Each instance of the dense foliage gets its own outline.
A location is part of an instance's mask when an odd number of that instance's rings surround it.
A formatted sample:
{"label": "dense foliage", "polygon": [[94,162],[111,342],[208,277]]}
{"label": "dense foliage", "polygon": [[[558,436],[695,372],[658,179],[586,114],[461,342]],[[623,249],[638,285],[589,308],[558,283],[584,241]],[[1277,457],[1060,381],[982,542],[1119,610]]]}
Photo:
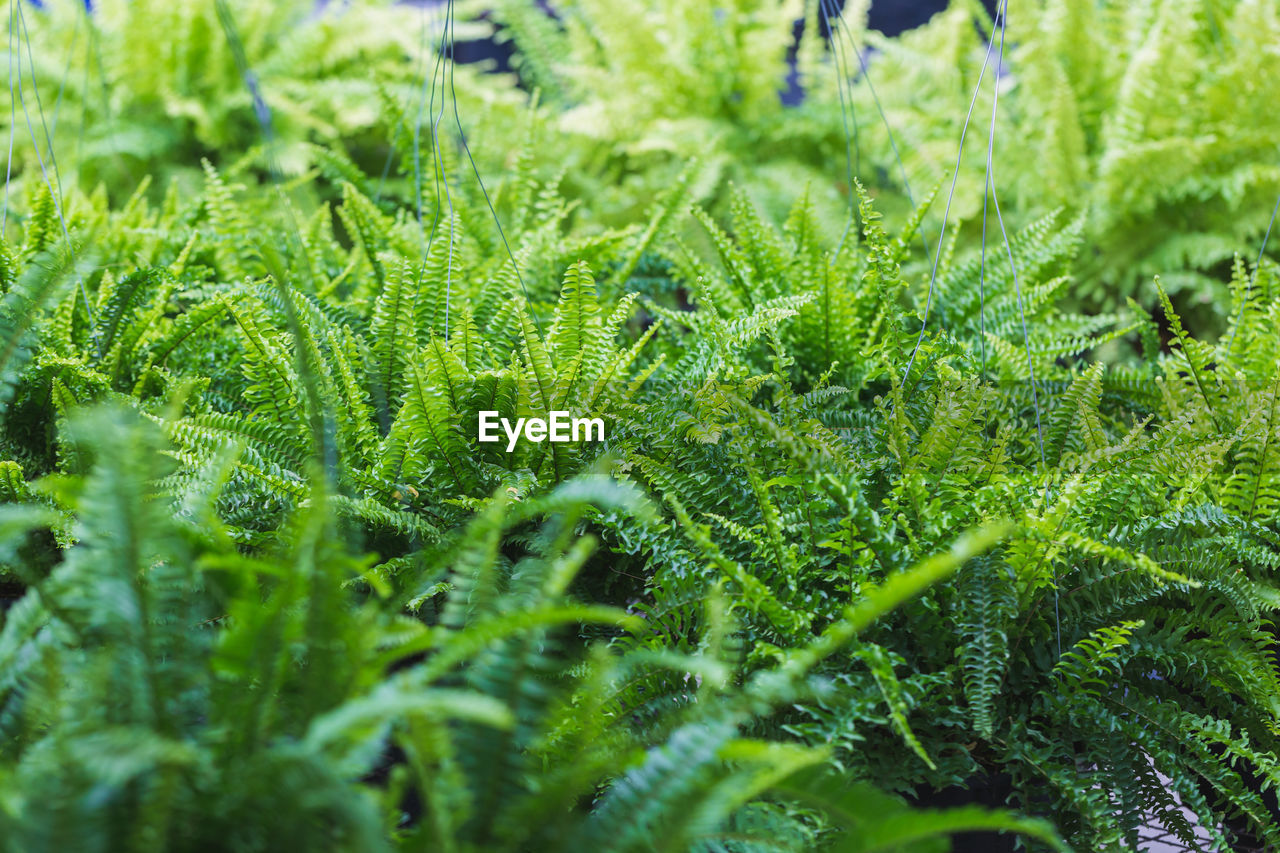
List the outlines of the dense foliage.
{"label": "dense foliage", "polygon": [[[1265,1],[1027,2],[1010,10],[1008,68],[979,71],[1001,29],[978,4],[959,0],[925,28],[888,41],[824,2],[565,1],[553,17],[519,0],[436,11],[372,4],[120,3],[10,7],[13,154],[0,249],[0,837],[4,849],[893,850],[941,850],[956,831],[1009,832],[1031,849],[1134,850],[1141,826],[1158,825],[1193,848],[1242,849],[1280,844],[1280,690],[1271,613],[1280,605],[1280,277],[1257,251],[1276,188],[1266,155],[1278,10]],[[480,442],[480,411],[516,420],[564,411],[605,421],[603,443]],[[985,134],[962,154],[954,198],[948,176],[970,105],[995,117],[1005,244],[983,225]],[[514,77],[452,69],[449,44],[498,23],[516,50]],[[929,804],[957,787],[996,790],[986,802],[942,809]],[[792,51],[805,102],[780,103]]]}

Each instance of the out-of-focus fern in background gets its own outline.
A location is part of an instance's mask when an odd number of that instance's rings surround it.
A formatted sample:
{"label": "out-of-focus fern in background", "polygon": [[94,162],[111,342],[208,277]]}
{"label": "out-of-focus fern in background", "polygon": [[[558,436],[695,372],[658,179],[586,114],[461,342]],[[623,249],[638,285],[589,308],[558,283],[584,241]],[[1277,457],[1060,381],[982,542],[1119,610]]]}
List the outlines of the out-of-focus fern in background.
{"label": "out-of-focus fern in background", "polygon": [[[866,6],[763,0],[527,3],[516,0],[437,7],[190,2],[18,5],[11,14],[12,107],[0,119],[14,140],[0,260],[0,844],[11,850],[222,849],[666,850],[941,850],[953,833],[983,829],[982,850],[1019,836],[1031,849],[1131,850],[1151,824],[1195,847],[1242,850],[1279,844],[1280,675],[1273,656],[1280,546],[1280,283],[1260,244],[1280,183],[1273,149],[1277,8],[1265,0],[1011,3],[1005,61],[974,94],[994,22],[982,4],[958,0],[924,27],[891,38],[866,29]],[[604,443],[480,443],[478,412],[530,418],[561,410],[605,420]],[[993,157],[1009,248],[982,239],[986,128],[972,130],[948,199],[965,112],[990,115],[1000,86]],[[509,73],[441,62],[441,44],[496,35],[513,49]],[[964,787],[993,793],[962,807],[933,808]]]}

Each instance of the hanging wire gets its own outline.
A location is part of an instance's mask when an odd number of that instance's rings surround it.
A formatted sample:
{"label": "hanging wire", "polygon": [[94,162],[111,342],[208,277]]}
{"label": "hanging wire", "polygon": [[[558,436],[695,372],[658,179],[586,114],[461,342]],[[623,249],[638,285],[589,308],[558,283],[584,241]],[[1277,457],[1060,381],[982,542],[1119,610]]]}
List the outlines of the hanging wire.
{"label": "hanging wire", "polygon": [[989,139],[986,171],[985,169],[980,258],[979,291],[979,339],[981,358],[980,378],[985,381],[987,365],[985,341],[985,281],[987,250],[988,204],[992,188],[991,177],[991,167],[994,139],[994,109],[991,133]]}
{"label": "hanging wire", "polygon": [[[1016,260],[999,203],[994,163],[994,146],[1000,87],[999,76],[1003,68],[1007,35],[1008,0],[1001,0],[997,9],[984,59],[963,125],[936,254],[934,255],[921,328],[903,374],[904,384],[909,377],[926,332],[936,286],[938,268],[942,253],[948,221],[960,171],[967,134],[999,32],[999,49],[995,74],[984,179],[983,217],[979,288],[979,320],[982,367],[981,377],[985,380],[986,368],[985,325],[985,286],[988,213],[988,200],[993,209],[1008,258],[1018,309],[1029,375],[1036,429],[1036,437],[1040,474],[1045,477],[1044,497],[1046,508],[1050,498],[1041,414],[1035,370]],[[1055,634],[1059,657],[1062,652],[1061,627],[1058,584],[1055,567],[1053,581]]]}
{"label": "hanging wire", "polygon": [[[449,316],[454,232],[451,190],[439,142],[439,125],[444,116],[445,102],[444,86],[448,86],[454,120],[462,147],[465,152],[518,280],[532,319],[541,336],[542,328],[528,294],[527,288],[468,144],[458,109],[454,74],[455,16],[453,0],[449,0],[446,7],[444,24],[430,91],[429,110],[435,114],[432,125],[437,185],[443,181],[450,210],[450,246],[446,284],[446,340],[449,334]],[[255,115],[265,143],[264,156],[271,179],[292,226],[292,234],[301,249],[303,242],[292,207],[284,191],[280,170],[275,158],[275,139],[269,107],[263,96],[256,76],[249,64],[230,9],[225,0],[215,0],[216,10],[240,74],[252,98]],[[312,417],[323,419],[321,423],[313,423],[313,430],[320,444],[326,469],[332,474],[336,471],[336,449],[331,437],[334,427],[331,416],[319,406],[318,389],[313,388],[304,354],[302,323],[284,282],[278,282],[290,327],[299,342],[299,357],[303,378],[315,410]],[[418,155],[421,127],[421,101],[415,134],[415,187],[418,219],[421,224],[423,210],[421,195],[421,163]],[[439,197],[437,192],[437,210],[424,258],[430,250],[440,213]],[[437,83],[441,88],[440,110],[436,113],[434,96]]]}
{"label": "hanging wire", "polygon": [[14,146],[16,127],[16,100],[14,62],[14,36],[15,30],[13,8],[13,0],[10,0],[9,13],[8,44],[8,58],[10,89],[10,114],[8,152],[6,175],[4,191],[3,212],[0,216],[0,240],[6,234]]}
{"label": "hanging wire", "polygon": [[[26,46],[32,93],[35,99],[41,127],[48,152],[54,183],[50,189],[56,189],[55,203],[61,218],[62,214],[63,197],[60,173],[49,127],[46,121],[38,85],[35,78],[35,66],[30,41],[30,36],[22,3],[18,1],[17,6],[19,24],[22,31],[22,40]],[[19,94],[25,114],[27,109],[23,92],[21,73],[21,57],[19,57]],[[32,140],[39,158],[40,148],[32,129]],[[66,231],[65,218],[62,222],[65,237]],[[28,127],[31,127],[29,114],[27,114]],[[43,173],[44,165],[41,157],[41,167]]]}
{"label": "hanging wire", "polygon": [[962,160],[967,133],[985,75],[995,44],[995,26],[989,39],[983,63],[962,128],[952,180],[946,204],[936,252],[933,259],[924,312],[919,333],[903,374],[903,381],[906,382],[924,338],[930,316],[939,263],[943,254],[943,247],[951,208],[956,188]]}
{"label": "hanging wire", "polygon": [[[444,38],[442,34],[440,49],[436,53],[436,61],[429,78],[426,72],[426,59],[422,60],[423,74],[418,106],[412,133],[413,155],[413,175],[415,196],[416,216],[419,227],[424,261],[429,249],[430,242],[423,226],[423,210],[421,152],[421,133],[424,116],[427,112],[428,94],[428,82],[430,82],[430,112],[434,112],[435,91],[444,52]],[[433,142],[433,171],[436,183],[436,216],[432,224],[432,237],[439,212],[439,183],[441,170],[434,167],[438,157],[438,141],[436,135],[437,119],[433,119],[431,130]],[[424,46],[428,43],[426,38],[428,14],[425,5],[422,10],[422,42]]]}
{"label": "hanging wire", "polygon": [[[869,72],[869,68],[862,50],[855,50],[869,91],[885,126],[892,152],[901,174],[905,191],[913,213],[917,212],[917,204],[911,187],[909,178],[903,161],[890,123],[876,91]],[[927,261],[929,258],[929,250],[927,238],[924,232],[924,226],[922,222],[919,227],[921,240]]]}
{"label": "hanging wire", "polygon": [[[862,81],[866,83],[884,127],[913,213],[918,209],[908,174],[897,143],[893,128],[873,83],[870,67],[864,51],[858,44],[843,17],[843,11],[837,5],[838,0],[820,0],[820,6],[830,41],[836,54],[836,62],[843,121],[845,108],[846,86],[849,112],[853,116],[855,143],[857,138],[858,128],[856,112],[853,108],[853,77],[844,48],[846,41],[850,52],[857,57]],[[922,224],[920,231],[920,237],[927,261],[931,258],[928,241]],[[836,250],[836,255],[841,250],[849,229],[848,223]],[[848,165],[848,125],[846,120],[844,129],[846,140],[846,165]],[[853,192],[853,181],[849,179],[851,214],[854,207]],[[861,174],[861,153],[859,145],[857,152],[858,156],[857,174]]]}
{"label": "hanging wire", "polygon": [[[459,143],[466,156],[518,282],[532,321],[540,336],[542,328],[522,274],[470,148],[461,120],[456,91],[456,18],[454,0],[448,0],[429,89],[427,77],[424,72],[418,111],[413,131],[415,201],[419,229],[423,229],[424,207],[422,192],[420,146],[424,101],[431,120],[432,155],[436,200],[432,223],[423,248],[423,266],[432,251],[444,207],[448,209],[449,247],[446,258],[445,307],[444,329],[446,341],[451,335],[452,275],[456,235],[455,211],[447,166],[440,143],[439,130],[446,110],[446,98],[450,103]],[[440,89],[440,102],[438,110],[435,101],[437,85]],[[440,203],[442,186],[444,206]]]}
{"label": "hanging wire", "polygon": [[[1003,68],[1006,39],[1008,0],[1003,0],[998,10],[1000,37],[1000,47],[995,84],[993,88],[992,113],[986,167],[985,183],[990,189],[990,196],[1003,242],[1008,256],[1018,308],[1029,374],[1036,428],[1040,475],[1045,477],[1044,500],[1047,509],[1050,498],[1047,464],[1045,455],[1042,422],[1034,364],[1029,339],[1029,335],[1015,257],[999,204],[993,154],[999,95],[999,70]],[[1057,570],[1053,566],[1053,586],[1055,627],[1058,655],[1062,654],[1061,630]],[[984,188],[983,255],[985,259],[986,201]],[[980,325],[982,322],[982,311],[980,307]],[[980,299],[982,286],[980,282]]]}
{"label": "hanging wire", "polygon": [[[414,78],[423,75],[422,89],[424,94],[419,97],[419,115],[421,114],[423,98],[425,99],[427,58],[430,52],[430,44],[427,37],[428,27],[428,21],[427,6],[423,4],[422,9],[419,45],[419,54],[415,61]],[[376,203],[380,202],[395,158],[396,150],[394,144],[389,144],[387,153],[372,200]],[[403,123],[406,110],[397,120],[392,130],[398,130]],[[421,129],[417,128],[415,133]]]}
{"label": "hanging wire", "polygon": [[1252,297],[1252,293],[1278,213],[1280,209],[1280,196],[1278,196],[1274,207],[1252,272],[1248,281],[1245,294],[1232,327],[1227,346],[1226,357],[1230,358],[1236,334],[1242,321],[1245,308]]}
{"label": "hanging wire", "polygon": [[[843,41],[837,38],[831,19],[835,0],[819,0],[819,9],[833,55],[845,145],[845,159],[846,183],[849,195],[849,210],[845,226],[834,253],[837,257],[841,251],[857,215],[857,205],[854,183],[855,166],[851,150],[850,117],[853,124],[852,144],[857,154],[857,173],[861,173],[861,151],[858,137],[859,131],[856,112],[852,108],[852,87]],[[851,89],[846,99],[846,88]]]}
{"label": "hanging wire", "polygon": [[[446,259],[446,283],[444,332],[446,341],[450,338],[450,323],[452,272],[456,232],[455,215],[448,175],[439,141],[439,126],[444,114],[445,104],[444,89],[448,71],[445,61],[447,47],[450,64],[453,60],[454,49],[450,35],[449,19],[452,12],[451,4],[446,10],[436,62],[432,73],[430,97],[430,112],[434,114],[431,126],[433,165],[436,201],[430,235],[423,250],[422,262],[424,267],[434,242],[441,215],[441,183],[448,209],[449,244]],[[414,172],[418,222],[421,231],[423,214],[419,139],[422,117],[421,101],[414,132]],[[435,108],[435,102],[437,79],[440,85],[440,105],[438,113]]]}
{"label": "hanging wire", "polygon": [[532,320],[541,338],[543,334],[537,315],[529,296],[525,281],[504,232],[500,221],[468,144],[460,119],[454,82],[454,69],[457,64],[453,61],[454,33],[454,0],[448,0],[446,13],[447,17],[446,25],[450,32],[450,44],[449,85],[454,117],[460,141],[495,225],[518,281]]}
{"label": "hanging wire", "polygon": [[[290,331],[296,343],[296,358],[298,374],[311,411],[308,416],[310,430],[315,446],[316,456],[329,484],[339,483],[336,439],[336,424],[331,409],[325,405],[315,377],[319,372],[312,363],[312,350],[306,343],[305,327],[288,283],[277,276],[275,282]],[[284,189],[282,173],[276,158],[276,143],[270,107],[264,97],[257,77],[250,65],[231,10],[225,0],[215,0],[215,9],[238,71],[251,97],[255,118],[264,142],[263,155],[269,178],[290,226],[287,230],[299,258],[306,258],[305,242],[291,203]]]}
{"label": "hanging wire", "polygon": [[[852,34],[846,25],[842,25],[843,15],[837,22],[837,28],[843,28],[846,37],[850,42],[854,54],[858,59],[862,77],[867,86],[886,131],[889,143],[901,176],[904,188],[913,213],[917,212],[917,205],[906,168],[900,154],[893,129],[873,82],[865,52],[854,42]],[[923,249],[927,260],[930,256],[927,238],[922,223],[919,230]]]}
{"label": "hanging wire", "polygon": [[[452,273],[456,236],[456,216],[443,151],[439,143],[439,128],[445,112],[445,87],[456,54],[450,27],[452,8],[451,3],[446,9],[442,30],[438,65],[441,75],[440,107],[433,120],[432,129],[433,147],[436,169],[436,209],[433,219],[430,245],[434,240],[441,216],[440,189],[443,184],[444,196],[448,209],[449,246],[446,255],[445,341],[450,339],[450,324]],[[434,110],[435,85],[433,77],[432,104]]]}
{"label": "hanging wire", "polygon": [[[10,87],[11,93],[11,135],[6,173],[5,202],[4,214],[0,221],[0,236],[6,224],[9,200],[9,184],[12,176],[13,130],[16,120],[12,98],[15,79],[12,57],[17,54],[16,84],[17,94],[44,183],[49,192],[60,226],[72,268],[76,270],[76,252],[70,237],[65,215],[61,181],[49,127],[46,121],[35,73],[35,66],[30,43],[30,34],[21,2],[10,0],[9,12]],[[20,42],[25,43],[31,88],[48,152],[49,165],[47,168],[27,101],[22,69],[22,50],[14,45],[15,33]],[[86,311],[91,339],[98,357],[103,357],[99,333],[82,275],[77,271],[77,287]]]}

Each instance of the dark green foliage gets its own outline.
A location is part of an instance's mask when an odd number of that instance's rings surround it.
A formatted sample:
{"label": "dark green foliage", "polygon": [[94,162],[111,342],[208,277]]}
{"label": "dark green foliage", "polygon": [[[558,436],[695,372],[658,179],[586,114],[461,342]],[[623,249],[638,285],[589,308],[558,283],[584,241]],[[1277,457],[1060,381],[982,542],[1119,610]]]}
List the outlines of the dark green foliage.
{"label": "dark green foliage", "polygon": [[[1273,644],[1280,567],[1280,287],[1273,267],[1234,260],[1221,309],[1187,311],[1192,285],[1228,256],[1198,238],[1251,234],[1257,170],[1238,173],[1227,151],[1201,185],[1128,185],[1122,163],[1145,161],[1145,138],[1181,117],[1142,94],[1162,52],[1200,62],[1219,2],[1136,4],[1146,11],[1044,2],[1017,32],[1015,107],[1001,123],[1042,122],[1046,138],[1025,139],[1045,164],[1043,197],[1010,199],[1010,252],[977,241],[972,188],[962,183],[935,280],[920,241],[935,231],[950,100],[973,91],[974,4],[957,3],[926,30],[878,46],[874,72],[893,120],[906,111],[901,86],[919,89],[926,118],[901,133],[904,166],[917,185],[915,211],[896,196],[897,178],[853,184],[850,210],[831,185],[836,116],[811,34],[798,45],[810,100],[782,122],[776,92],[790,15],[816,25],[814,4],[643,2],[625,14],[595,0],[574,0],[557,24],[516,3],[498,3],[530,100],[500,81],[459,78],[468,135],[488,181],[482,192],[456,131],[434,115],[415,127],[435,47],[404,29],[339,39],[329,16],[236,5],[247,57],[271,101],[279,137],[266,141],[213,6],[116,8],[90,19],[96,39],[147,10],[170,28],[162,57],[107,57],[121,100],[153,111],[161,138],[124,152],[157,177],[162,199],[107,167],[100,139],[58,191],[19,161],[0,265],[0,846],[12,849],[946,850],[948,834],[973,829],[1021,833],[1030,848],[1124,851],[1154,823],[1189,844],[1279,844],[1280,674]],[[480,441],[482,410],[513,420],[564,411],[606,424],[603,442]],[[1007,779],[1007,803],[936,810],[905,805],[932,791]],[[1190,197],[1209,199],[1166,243],[1138,242],[1132,235]],[[1085,63],[1094,31],[1125,44],[1126,71]],[[1251,3],[1232,14],[1229,38],[1274,22]],[[1198,69],[1164,84],[1177,92],[1222,92]],[[82,121],[128,135],[73,88]],[[42,40],[73,21],[63,10],[40,19]],[[1116,100],[1115,122],[1098,124],[1096,104]],[[1084,202],[1072,193],[1089,180],[1106,198]],[[1134,299],[1092,299],[1101,282]],[[870,159],[885,128],[864,131]],[[1135,273],[1173,269],[1138,288]]]}
{"label": "dark green foliage", "polygon": [[[807,670],[902,597],[892,590],[848,618],[848,629],[746,688],[736,688],[714,645],[693,654],[611,653],[604,643],[573,652],[569,628],[584,623],[634,632],[641,621],[614,608],[574,602],[566,593],[595,543],[573,534],[580,519],[611,506],[645,520],[649,513],[626,488],[596,479],[571,483],[536,502],[513,505],[501,494],[442,547],[421,552],[389,578],[345,549],[322,484],[306,485],[307,502],[256,555],[242,553],[214,510],[238,454],[225,452],[176,493],[157,493],[166,467],[159,430],[124,410],[76,415],[66,436],[85,466],[82,476],[48,483],[58,506],[75,521],[75,538],[48,577],[30,577],[28,594],[10,605],[0,637],[0,728],[4,729],[3,835],[7,849],[268,849],[296,843],[311,849],[371,850],[424,845],[446,849],[687,849],[755,797],[774,788],[783,802],[791,795],[778,783],[824,759],[824,750],[743,738],[744,724],[801,691]],[[623,684],[661,670],[696,674],[699,703],[678,702],[633,726]],[[1040,824],[973,811],[924,825],[928,835],[988,826],[1052,837]],[[60,523],[54,509],[11,504],[2,508],[6,550],[28,532]],[[752,832],[762,843],[789,821],[796,850],[836,827],[779,813]],[[913,572],[917,592],[969,555],[961,551],[955,560]],[[499,546],[520,527],[528,532],[524,554]],[[603,790],[601,803],[587,812],[578,806]],[[834,780],[805,792],[835,791]],[[713,624],[725,617],[712,603]],[[422,616],[404,615],[406,601]]]}

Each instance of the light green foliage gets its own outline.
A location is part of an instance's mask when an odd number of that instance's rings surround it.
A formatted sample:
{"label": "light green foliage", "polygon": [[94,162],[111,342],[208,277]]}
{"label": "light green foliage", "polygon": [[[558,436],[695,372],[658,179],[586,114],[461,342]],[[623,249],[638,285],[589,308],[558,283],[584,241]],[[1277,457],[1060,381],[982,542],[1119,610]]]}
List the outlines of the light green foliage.
{"label": "light green foliage", "polygon": [[[781,218],[798,197],[808,195],[825,230],[842,227],[849,201],[842,175],[847,145],[856,177],[872,188],[880,207],[899,228],[933,185],[950,186],[965,117],[971,117],[949,224],[974,239],[979,233],[992,92],[1001,89],[993,168],[1006,220],[1020,230],[1059,208],[1080,222],[1090,248],[1067,292],[1072,304],[1110,311],[1132,295],[1148,307],[1156,302],[1148,284],[1159,273],[1195,331],[1218,330],[1220,321],[1204,304],[1224,297],[1235,252],[1255,253],[1273,207],[1278,170],[1274,155],[1277,58],[1268,47],[1280,34],[1280,18],[1272,3],[1183,0],[1119,3],[1102,0],[1040,0],[1011,7],[1003,68],[986,52],[994,21],[974,0],[955,0],[925,26],[891,39],[866,28],[865,9],[850,3],[836,29],[844,59],[819,38],[819,3],[765,5],[746,2],[711,7],[687,0],[649,1],[618,9],[585,2],[568,4],[560,26],[532,13],[524,2],[502,3],[498,14],[532,83],[540,87],[564,131],[560,153],[569,163],[606,163],[614,183],[596,187],[577,177],[593,209],[610,214],[664,186],[691,155],[704,163],[695,192],[719,215],[728,211],[727,182],[733,182],[771,217]],[[783,108],[778,95],[789,69],[781,60],[793,22],[803,16],[807,27],[796,51],[803,103]],[[925,222],[928,247],[934,251],[943,207],[937,204]],[[851,114],[842,120],[840,86]]]}
{"label": "light green foliage", "polygon": [[[62,179],[104,184],[111,192],[126,195],[150,172],[165,182],[177,177],[190,190],[198,184],[194,167],[201,157],[215,157],[226,167],[237,163],[267,170],[259,123],[265,107],[273,133],[273,162],[288,175],[300,175],[315,164],[311,142],[340,140],[357,151],[373,143],[370,133],[385,122],[378,93],[389,90],[415,108],[421,67],[432,59],[424,12],[376,0],[318,8],[311,2],[229,2],[227,6],[262,104],[256,104],[212,0],[178,3],[105,1],[86,14],[83,3],[56,0],[39,9],[27,7],[16,24],[9,63],[14,69],[14,130],[19,138],[39,139],[46,168],[55,163],[45,145],[46,132],[65,167]],[[40,182],[39,162],[30,146],[18,145],[15,172]],[[461,73],[458,86],[467,97],[469,74]],[[0,123],[9,131],[10,110],[5,106]],[[459,39],[475,31],[464,24]],[[516,99],[508,99],[506,108],[518,110]]]}
{"label": "light green foliage", "polygon": [[[100,151],[64,156],[61,194],[20,161],[0,264],[0,627],[0,846],[16,850],[156,848],[696,851],[945,850],[949,833],[978,829],[1021,833],[1030,849],[1130,850],[1150,822],[1194,844],[1187,808],[1219,849],[1280,842],[1270,792],[1280,751],[1280,675],[1272,655],[1280,552],[1280,304],[1274,267],[1233,261],[1220,311],[1195,308],[1177,271],[1089,312],[1088,289],[1156,266],[1192,230],[1167,210],[1198,197],[1213,233],[1250,237],[1262,172],[1233,171],[1260,158],[1240,125],[1234,140],[1202,139],[1203,185],[1153,184],[1184,118],[1174,103],[1267,61],[1227,50],[1272,20],[1258,3],[1015,5],[1000,146],[1025,126],[1023,161],[999,160],[1011,244],[976,242],[981,144],[970,149],[931,295],[920,235],[931,252],[956,140],[991,21],[966,2],[898,41],[850,28],[869,59],[918,204],[905,204],[896,168],[839,194],[843,149],[829,56],[811,34],[798,47],[806,104],[784,113],[776,102],[792,16],[815,22],[815,4],[646,2],[627,7],[578,0],[554,23],[516,2],[497,4],[534,96],[461,72],[459,115],[486,182],[482,192],[455,125],[416,126],[432,28],[410,9],[335,7],[302,22],[295,7],[229,4],[275,120],[278,185],[215,4],[115,6],[90,19],[113,95],[172,139],[129,154],[155,181],[108,178]],[[515,420],[561,411],[605,420],[603,443],[478,442],[480,410]],[[1007,779],[1001,801],[942,810],[902,802]],[[153,57],[122,52],[119,31],[169,29]],[[65,96],[105,135],[132,132],[73,88]],[[887,163],[885,127],[863,121],[864,173]],[[76,22],[61,8],[40,19],[40,39],[63,37]],[[1229,256],[1212,250],[1186,261],[1203,272]],[[851,90],[858,110],[872,109],[864,79]],[[1201,67],[1215,44],[1235,61]]]}
{"label": "light green foliage", "polygon": [[1026,91],[1017,97],[1031,106],[1026,125],[1044,128],[1035,141],[1035,168],[1010,167],[1024,205],[1046,200],[1092,209],[1092,234],[1104,260],[1089,270],[1114,293],[1128,294],[1153,274],[1161,274],[1176,288],[1220,296],[1224,292],[1213,268],[1227,264],[1240,247],[1260,238],[1272,204],[1278,172],[1267,140],[1275,134],[1274,113],[1262,105],[1275,97],[1276,59],[1266,47],[1280,32],[1280,15],[1266,2],[1223,3],[1219,0],[1172,1],[1149,4],[1047,2],[1022,20],[1011,16],[1011,28],[1026,40],[1010,61],[1025,68]]}
{"label": "light green foliage", "polygon": [[[794,198],[795,188],[811,180],[820,187],[823,212],[836,217],[844,204],[826,179],[827,156],[835,156],[836,146],[819,151],[804,121],[784,120],[778,91],[785,85],[794,22],[813,10],[803,0],[734,0],[716,5],[678,0],[646,0],[621,5],[600,0],[576,0],[557,8],[558,24],[530,13],[529,4],[514,0],[497,4],[496,17],[504,26],[498,37],[511,40],[516,50],[515,66],[556,110],[554,117],[561,163],[592,163],[590,170],[578,170],[573,181],[588,190],[584,199],[604,222],[633,221],[640,211],[635,202],[668,185],[692,157],[700,162],[693,195],[725,201],[723,189],[728,179],[744,187],[773,214],[783,214]],[[821,41],[811,29],[804,37],[801,51],[821,50]],[[600,169],[613,180],[593,182]]]}
{"label": "light green foliage", "polygon": [[[1084,257],[1071,296],[1091,308],[1113,309],[1131,294],[1151,305],[1150,278],[1158,273],[1192,315],[1193,329],[1218,329],[1220,321],[1204,303],[1225,297],[1231,259],[1239,251],[1255,255],[1274,203],[1279,169],[1273,150],[1278,73],[1272,44],[1280,33],[1280,16],[1272,3],[1187,0],[1117,3],[1106,0],[1040,0],[1011,5],[993,167],[1007,220],[1023,225],[1058,207],[1087,216],[1085,232],[1092,252]],[[983,62],[991,20],[969,0],[956,0],[922,28],[892,40],[863,30],[857,14],[845,16],[853,38],[876,49],[869,72],[915,192],[950,177],[956,165],[956,149]],[[996,60],[993,54],[972,114],[952,216],[973,234],[981,213],[990,103]],[[852,108],[860,119],[857,146],[868,176],[874,167],[898,184],[895,157],[869,86],[864,81],[852,89]],[[831,133],[839,131],[835,79],[828,66],[817,65],[814,115],[824,115]],[[905,216],[905,204],[886,199],[885,206]]]}
{"label": "light green foliage", "polygon": [[[327,849],[378,850],[427,844],[444,849],[686,849],[766,790],[785,800],[793,793],[779,784],[824,759],[819,749],[742,737],[748,720],[794,695],[808,669],[901,599],[890,595],[854,615],[846,632],[743,690],[714,653],[653,655],[641,647],[620,656],[597,643],[579,663],[553,651],[566,625],[597,624],[635,632],[641,621],[614,608],[573,602],[565,593],[593,549],[592,539],[571,536],[580,518],[612,508],[647,516],[635,493],[612,483],[579,480],[533,503],[514,505],[502,494],[439,548],[421,552],[390,579],[345,549],[324,486],[312,480],[304,507],[282,525],[273,544],[250,556],[238,550],[214,509],[237,453],[223,453],[180,490],[157,494],[153,485],[168,465],[159,431],[125,410],[76,415],[68,436],[90,465],[77,478],[47,484],[61,510],[75,519],[75,539],[47,578],[31,577],[29,592],[10,607],[0,639],[5,770],[0,825],[12,850],[48,846],[111,850],[129,842],[170,849],[298,844]],[[702,704],[674,704],[639,728],[631,725],[623,684],[661,669],[698,674]],[[987,826],[1054,839],[1042,824],[972,811],[923,826],[926,836]],[[2,507],[6,548],[56,519],[54,510],[10,504]],[[532,533],[527,555],[513,561],[496,546],[521,526]],[[429,588],[430,616],[419,621],[402,615],[404,601]],[[803,800],[835,794],[839,782],[806,783]],[[585,814],[572,807],[604,786],[599,807]],[[954,566],[914,574],[917,591]],[[406,827],[402,811],[412,795],[421,814]],[[797,848],[822,824],[796,824]],[[776,817],[755,836],[764,844],[781,825]],[[367,579],[372,594],[355,593],[351,583]],[[388,766],[391,746],[407,759]]]}
{"label": "light green foliage", "polygon": [[[991,772],[1009,773],[1032,799],[1046,782],[1061,790],[1062,825],[1079,826],[1076,842],[1089,849],[1117,849],[1161,799],[1153,776],[1134,789],[1139,765],[1186,780],[1206,773],[1192,732],[1172,724],[1126,746],[1111,736],[1117,717],[1136,719],[1170,706],[1240,724],[1270,744],[1276,729],[1276,676],[1263,615],[1273,608],[1275,548],[1272,466],[1274,365],[1252,347],[1274,338],[1271,272],[1237,274],[1236,293],[1244,307],[1233,343],[1196,341],[1170,316],[1175,351],[1136,372],[1063,366],[1116,336],[1146,332],[1149,319],[1065,314],[1054,305],[1079,237],[1079,224],[1044,220],[1013,240],[1039,382],[1047,467],[1042,466],[1008,261],[987,264],[983,318],[972,294],[978,264],[965,253],[944,266],[937,333],[926,335],[916,372],[901,382],[912,340],[902,306],[908,294],[894,261],[900,254],[864,205],[864,240],[850,262],[819,253],[850,307],[837,322],[851,363],[829,359],[812,291],[796,314],[778,314],[759,338],[702,337],[727,321],[722,304],[759,318],[773,282],[802,281],[808,249],[739,218],[734,238],[712,230],[714,261],[679,260],[699,308],[682,317],[684,358],[672,365],[694,394],[647,404],[646,417],[660,425],[637,443],[628,473],[676,508],[686,546],[648,540],[657,598],[650,642],[665,644],[688,632],[696,596],[684,597],[692,576],[738,591],[736,609],[751,627],[744,667],[765,667],[912,555],[939,549],[959,530],[1012,514],[1016,529],[1001,548],[963,568],[957,581],[882,634],[871,631],[858,655],[871,679],[846,666],[829,672],[831,691],[778,722],[782,730],[837,747],[840,764],[908,789],[923,777],[942,787]],[[1274,825],[1244,784],[1219,779],[1220,793],[1253,818],[1252,831],[1268,836]],[[1077,791],[1094,785],[1126,792],[1119,808],[1103,807]],[[1184,784],[1178,795],[1212,825],[1210,800]],[[1170,831],[1191,835],[1172,805],[1158,809]],[[896,761],[866,758],[869,747],[895,750]],[[1080,770],[1080,744],[1087,744],[1089,771]]]}

